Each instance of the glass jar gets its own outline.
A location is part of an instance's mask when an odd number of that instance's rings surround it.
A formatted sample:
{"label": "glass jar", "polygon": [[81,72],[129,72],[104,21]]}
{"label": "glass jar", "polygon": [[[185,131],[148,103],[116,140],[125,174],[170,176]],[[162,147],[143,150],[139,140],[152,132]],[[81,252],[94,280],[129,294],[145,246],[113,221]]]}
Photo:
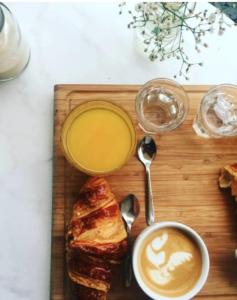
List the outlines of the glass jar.
{"label": "glass jar", "polygon": [[15,19],[8,7],[1,3],[0,4],[0,81],[4,81],[9,80],[14,78],[22,72],[26,67],[28,63],[30,56],[30,49],[23,36],[20,29],[18,24]]}

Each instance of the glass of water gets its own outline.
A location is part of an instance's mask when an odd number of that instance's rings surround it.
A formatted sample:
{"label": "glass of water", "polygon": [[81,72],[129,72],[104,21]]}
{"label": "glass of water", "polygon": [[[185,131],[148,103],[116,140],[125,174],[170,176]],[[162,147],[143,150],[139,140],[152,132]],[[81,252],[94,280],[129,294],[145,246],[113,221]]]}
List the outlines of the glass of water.
{"label": "glass of water", "polygon": [[136,110],[137,115],[140,127],[146,132],[153,134],[160,133],[164,133],[172,130],[178,127],[184,120],[187,114],[189,106],[189,101],[188,96],[182,86],[176,82],[172,80],[168,79],[155,79],[148,82],[142,86],[137,95],[135,100]]}
{"label": "glass of water", "polygon": [[223,85],[218,85],[208,91],[208,92],[203,98],[201,102],[199,110],[196,116],[193,124],[193,128],[196,133],[200,136],[206,138],[219,138],[224,137],[237,136],[237,86],[228,84],[221,84]]}

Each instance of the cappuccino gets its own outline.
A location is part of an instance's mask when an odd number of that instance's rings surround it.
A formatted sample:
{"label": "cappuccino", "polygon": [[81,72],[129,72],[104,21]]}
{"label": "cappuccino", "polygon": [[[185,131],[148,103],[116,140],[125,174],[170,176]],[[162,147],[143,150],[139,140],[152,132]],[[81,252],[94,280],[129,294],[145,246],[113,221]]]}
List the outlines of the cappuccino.
{"label": "cappuccino", "polygon": [[166,297],[178,297],[183,295],[192,290],[202,274],[202,255],[199,247],[192,237],[187,234],[183,231],[177,228],[165,227],[152,232],[143,240],[138,253],[138,270],[142,280],[146,286],[150,288],[153,292]]}

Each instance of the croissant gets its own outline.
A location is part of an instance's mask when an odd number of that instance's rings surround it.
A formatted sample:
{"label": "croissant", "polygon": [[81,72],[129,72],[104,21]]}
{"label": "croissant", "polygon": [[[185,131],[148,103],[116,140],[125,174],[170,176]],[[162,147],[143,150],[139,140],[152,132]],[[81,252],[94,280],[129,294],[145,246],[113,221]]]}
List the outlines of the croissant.
{"label": "croissant", "polygon": [[234,196],[237,202],[237,164],[233,164],[231,165],[226,166],[221,170],[221,174],[219,178],[219,186],[222,188],[230,188],[232,196]]}
{"label": "croissant", "polygon": [[78,299],[95,300],[106,300],[106,293],[98,290],[89,288],[82,286],[80,286],[78,290]]}
{"label": "croissant", "polygon": [[110,288],[111,274],[111,263],[120,263],[127,251],[127,234],[121,216],[118,204],[112,192],[108,183],[104,178],[90,178],[80,190],[78,201],[74,204],[72,215],[68,228],[67,237],[67,265],[69,277],[74,283],[78,285],[78,291],[79,299],[95,300],[94,299],[102,300],[106,299],[106,294]]}

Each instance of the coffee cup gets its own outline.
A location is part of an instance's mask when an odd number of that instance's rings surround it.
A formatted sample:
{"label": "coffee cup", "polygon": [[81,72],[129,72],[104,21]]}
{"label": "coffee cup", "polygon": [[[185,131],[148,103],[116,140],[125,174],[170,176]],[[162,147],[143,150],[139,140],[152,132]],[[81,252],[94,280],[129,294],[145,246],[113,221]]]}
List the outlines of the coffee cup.
{"label": "coffee cup", "polygon": [[136,280],[143,291],[151,298],[155,300],[188,300],[194,297],[203,287],[207,279],[209,271],[209,256],[207,248],[204,242],[197,232],[191,228],[183,224],[175,222],[161,222],[150,226],[140,233],[135,242],[133,252],[133,268]]}

